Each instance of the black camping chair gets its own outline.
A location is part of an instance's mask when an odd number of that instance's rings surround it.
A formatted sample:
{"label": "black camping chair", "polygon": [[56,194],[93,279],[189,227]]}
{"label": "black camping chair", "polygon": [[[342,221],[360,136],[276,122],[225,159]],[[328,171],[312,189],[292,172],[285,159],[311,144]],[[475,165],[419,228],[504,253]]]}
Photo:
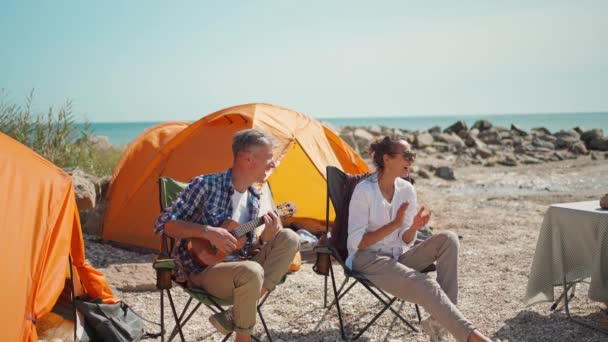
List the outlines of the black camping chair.
{"label": "black camping chair", "polygon": [[[158,257],[153,266],[157,272],[157,287],[160,291],[160,303],[161,341],[164,341],[164,293],[168,298],[176,325],[169,337],[168,341],[170,341],[179,334],[182,342],[186,342],[182,330],[185,325],[199,308],[203,304],[214,313],[226,311],[222,306],[228,306],[234,303],[230,300],[222,299],[211,295],[201,288],[190,288],[184,283],[180,283],[176,282],[172,271],[177,267],[177,260],[171,258],[170,256],[176,241],[168,236],[163,234],[161,241],[161,252]],[[185,188],[188,183],[182,183],[167,177],[161,177],[159,180],[161,209],[168,207]],[[181,287],[190,296],[181,313],[178,315],[171,293],[171,289],[174,283]],[[257,312],[269,341],[273,342],[261,310],[261,308],[270,294],[268,291],[257,305]],[[194,299],[197,302],[188,314],[188,310]],[[232,332],[224,337],[222,341],[226,341],[232,334]],[[256,336],[251,337],[256,341],[260,341]],[[282,283],[286,277],[283,277]]]}
{"label": "black camping chair", "polygon": [[[413,325],[391,306],[398,299],[388,294],[371,283],[368,279],[347,267],[344,262],[348,254],[346,244],[348,233],[348,209],[353,190],[360,181],[366,178],[369,174],[353,175],[345,173],[333,166],[327,166],[326,234],[329,235],[329,203],[331,199],[336,215],[330,238],[324,235],[316,249],[318,261],[313,268],[316,272],[325,276],[324,305],[329,311],[335,303],[339,319],[342,338],[346,339],[340,301],[356,284],[360,284],[364,287],[383,304],[382,308],[353,339],[358,339],[386,310],[390,310],[395,316],[415,332],[419,331]],[[331,260],[328,260],[330,256],[334,258],[344,271],[345,278],[341,286],[337,287]],[[327,279],[330,275],[335,299],[327,307]],[[434,263],[420,272],[427,273],[436,270]],[[416,314],[420,324],[421,319],[419,307],[415,304]],[[327,240],[331,242],[323,244],[322,242]]]}

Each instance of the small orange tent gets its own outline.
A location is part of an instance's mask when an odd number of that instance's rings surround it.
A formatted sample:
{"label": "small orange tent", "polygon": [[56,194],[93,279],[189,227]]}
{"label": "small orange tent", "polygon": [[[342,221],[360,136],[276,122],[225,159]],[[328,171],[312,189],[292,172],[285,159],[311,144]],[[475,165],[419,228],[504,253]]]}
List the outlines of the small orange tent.
{"label": "small orange tent", "polygon": [[110,187],[128,187],[129,191],[121,191],[122,195],[118,196],[119,189],[110,192],[108,199],[112,211],[106,212],[102,234],[102,238],[128,245],[159,249],[159,238],[153,234],[153,224],[160,211],[158,196],[158,177],[167,176],[186,182],[200,174],[225,171],[232,163],[231,141],[235,132],[252,127],[264,130],[276,138],[275,159],[280,163],[269,180],[275,202],[293,201],[298,208],[297,217],[325,220],[326,166],[335,165],[350,173],[368,172],[368,166],[344,141],[317,121],[301,113],[285,108],[268,104],[248,104],[228,108],[206,116],[184,129],[159,149],[154,159],[144,163],[133,157],[130,163],[125,163],[114,176],[116,180],[121,173],[131,169],[133,174],[139,175],[138,179],[122,185],[111,183]]}
{"label": "small orange tent", "polygon": [[119,300],[114,297],[102,274],[87,263],[84,256],[84,247],[71,177],[66,173],[25,146],[5,135],[0,133],[0,233],[2,239],[0,251],[0,267],[5,275],[0,283],[0,335],[3,341],[38,341],[34,322],[52,309],[64,287],[66,275],[69,279],[69,255],[72,259],[74,275],[79,278],[84,291],[94,298],[100,298],[107,303],[115,303]]}

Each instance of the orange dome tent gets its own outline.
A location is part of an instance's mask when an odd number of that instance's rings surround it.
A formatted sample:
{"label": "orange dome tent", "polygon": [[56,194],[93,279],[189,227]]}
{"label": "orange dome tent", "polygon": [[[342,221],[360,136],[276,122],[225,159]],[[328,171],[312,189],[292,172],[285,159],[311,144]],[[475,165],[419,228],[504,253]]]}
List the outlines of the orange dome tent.
{"label": "orange dome tent", "polygon": [[104,225],[111,226],[115,224],[116,220],[120,218],[121,209],[125,208],[126,202],[131,197],[137,182],[145,168],[157,155],[167,142],[189,125],[187,122],[166,122],[151,127],[146,130],[130,143],[128,145],[123,153],[114,170],[106,196],[108,202],[108,206],[105,212]]}
{"label": "orange dome tent", "polygon": [[0,191],[0,236],[2,236],[0,266],[5,275],[0,283],[0,318],[0,335],[3,341],[38,341],[34,322],[52,309],[63,290],[66,278],[70,275],[68,256],[72,258],[74,276],[79,279],[76,283],[85,287],[76,289],[77,295],[86,292],[93,298],[100,298],[106,303],[114,303],[118,302],[105,281],[103,274],[93,268],[85,261],[84,247],[71,177],[66,173],[25,146],[0,132],[0,180],[2,191]]}
{"label": "orange dome tent", "polygon": [[231,139],[234,133],[242,129],[257,128],[266,131],[276,139],[275,157],[280,163],[269,180],[275,202],[293,201],[299,209],[295,217],[325,220],[326,166],[335,165],[350,173],[367,172],[368,168],[364,161],[340,138],[317,121],[301,113],[285,108],[268,104],[248,104],[228,108],[206,116],[181,131],[160,149],[153,160],[143,163],[133,162],[122,166],[120,173],[132,167],[139,178],[128,185],[130,190],[119,198],[117,189],[108,199],[113,212],[105,214],[102,238],[128,245],[159,249],[159,238],[153,234],[153,224],[160,211],[158,195],[158,177],[167,176],[186,182],[199,174],[223,171],[232,165]]}

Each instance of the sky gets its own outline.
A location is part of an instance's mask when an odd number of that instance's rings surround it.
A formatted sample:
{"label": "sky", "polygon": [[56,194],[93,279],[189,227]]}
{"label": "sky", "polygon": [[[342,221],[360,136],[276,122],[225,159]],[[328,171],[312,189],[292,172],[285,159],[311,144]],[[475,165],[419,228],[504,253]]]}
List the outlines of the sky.
{"label": "sky", "polygon": [[77,118],[97,122],[193,120],[223,108],[243,103],[264,102],[284,106],[318,118],[376,116],[401,116],[608,111],[608,0],[469,1],[177,1],[51,1],[3,0],[0,13],[0,87],[5,102],[22,103],[29,92],[34,89],[34,108],[41,111],[61,107],[69,98]]}

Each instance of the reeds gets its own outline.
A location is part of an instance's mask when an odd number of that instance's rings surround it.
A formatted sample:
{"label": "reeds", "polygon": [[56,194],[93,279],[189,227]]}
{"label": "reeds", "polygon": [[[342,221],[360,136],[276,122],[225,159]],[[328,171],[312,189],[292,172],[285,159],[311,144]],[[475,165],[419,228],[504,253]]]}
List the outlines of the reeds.
{"label": "reeds", "polygon": [[123,151],[115,148],[101,148],[95,145],[91,138],[94,132],[86,120],[81,129],[75,124],[72,109],[72,102],[68,100],[57,112],[51,106],[46,113],[34,113],[32,107],[34,96],[33,89],[26,98],[24,105],[18,105],[7,100],[5,91],[0,89],[0,131],[12,137],[30,148],[59,167],[66,169],[72,169],[77,167],[88,173],[99,176],[110,175]]}

